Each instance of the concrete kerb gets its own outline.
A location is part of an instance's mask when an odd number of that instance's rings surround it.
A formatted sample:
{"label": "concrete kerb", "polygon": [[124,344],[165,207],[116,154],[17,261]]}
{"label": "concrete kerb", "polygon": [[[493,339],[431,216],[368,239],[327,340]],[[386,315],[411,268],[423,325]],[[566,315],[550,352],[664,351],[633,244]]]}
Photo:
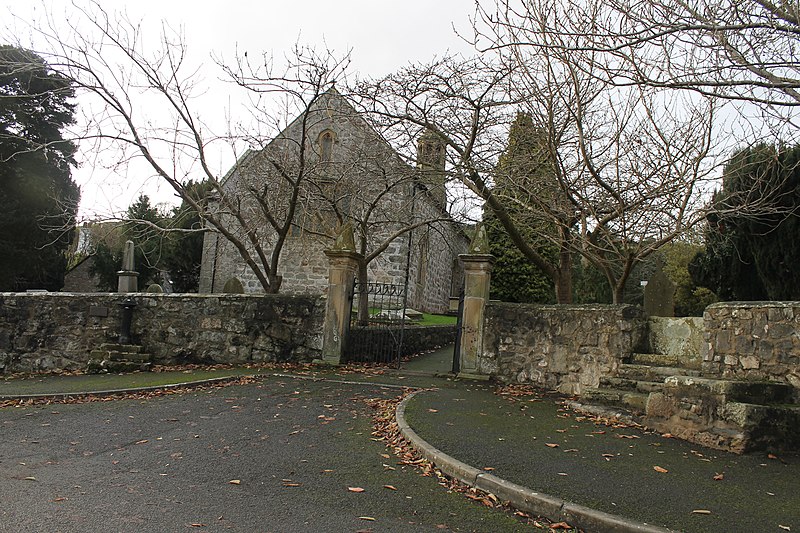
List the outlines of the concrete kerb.
{"label": "concrete kerb", "polygon": [[566,501],[556,497],[529,489],[480,470],[455,459],[434,447],[422,438],[410,427],[405,418],[406,405],[411,399],[426,390],[417,390],[405,397],[398,406],[396,412],[396,420],[402,436],[424,457],[446,474],[468,485],[492,494],[518,510],[547,518],[554,521],[564,521],[575,527],[590,531],[622,533],[670,533],[672,530],[634,521]]}

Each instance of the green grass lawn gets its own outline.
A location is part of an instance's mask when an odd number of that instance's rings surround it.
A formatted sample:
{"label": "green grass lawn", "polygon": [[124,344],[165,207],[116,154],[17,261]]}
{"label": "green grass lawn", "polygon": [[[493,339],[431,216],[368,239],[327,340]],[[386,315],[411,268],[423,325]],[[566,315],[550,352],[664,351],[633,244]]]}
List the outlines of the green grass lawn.
{"label": "green grass lawn", "polygon": [[449,315],[443,315],[423,313],[423,319],[417,323],[423,326],[446,325],[455,325],[457,321],[457,317]]}
{"label": "green grass lawn", "polygon": [[208,370],[200,368],[186,371],[142,372],[126,374],[94,374],[66,375],[46,374],[32,375],[22,378],[0,380],[0,395],[14,395],[60,393],[89,392],[134,388],[161,386],[210,379],[232,377],[257,373],[257,370],[241,367],[233,367]]}
{"label": "green grass lawn", "polygon": [[[447,325],[456,325],[457,320],[457,316],[436,314],[423,313],[423,318],[420,320],[411,320],[407,318],[407,324],[412,325],[430,326]],[[369,310],[370,317],[374,317],[383,311],[378,308],[371,307]],[[394,324],[399,324],[399,319],[393,319],[388,321]],[[369,322],[381,322],[381,319],[371,318]],[[357,310],[353,309],[353,317],[357,315]],[[385,318],[383,321],[386,322]]]}

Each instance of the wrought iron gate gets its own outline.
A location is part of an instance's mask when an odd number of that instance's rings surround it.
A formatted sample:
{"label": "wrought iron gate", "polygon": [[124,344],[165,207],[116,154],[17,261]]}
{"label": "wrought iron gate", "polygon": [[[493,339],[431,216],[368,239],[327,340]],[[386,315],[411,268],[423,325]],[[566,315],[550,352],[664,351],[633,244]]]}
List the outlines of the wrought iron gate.
{"label": "wrought iron gate", "polygon": [[357,282],[353,288],[351,321],[344,352],[344,360],[352,362],[374,362],[399,365],[402,348],[405,324],[406,292],[404,285],[373,283],[367,283],[365,288]]}

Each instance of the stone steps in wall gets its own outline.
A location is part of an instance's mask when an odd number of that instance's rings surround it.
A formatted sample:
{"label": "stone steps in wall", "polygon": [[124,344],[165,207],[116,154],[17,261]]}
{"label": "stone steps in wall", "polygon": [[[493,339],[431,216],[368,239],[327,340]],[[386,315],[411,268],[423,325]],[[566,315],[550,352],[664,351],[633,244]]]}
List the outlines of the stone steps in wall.
{"label": "stone steps in wall", "polygon": [[125,361],[112,361],[104,359],[90,359],[87,365],[87,373],[93,374],[104,373],[121,373],[142,372],[149,371],[152,365],[151,363],[141,363]]}
{"label": "stone steps in wall", "polygon": [[106,351],[118,351],[128,353],[142,353],[142,346],[138,345],[131,345],[115,343],[103,343],[99,346],[99,350]]}
{"label": "stone steps in wall", "polygon": [[621,407],[629,410],[634,413],[645,413],[649,393],[635,391],[605,388],[593,388],[584,390],[581,396],[581,401],[588,404]]}
{"label": "stone steps in wall", "polygon": [[149,371],[152,365],[152,358],[151,354],[143,352],[141,346],[133,345],[126,345],[110,343],[104,343],[97,349],[91,351],[89,360],[87,366],[87,373],[124,373]]}
{"label": "stone steps in wall", "polygon": [[773,405],[792,405],[794,398],[794,388],[789,384],[771,382],[718,379],[676,375],[665,378],[663,386],[665,391],[676,395],[680,394],[698,397],[707,397],[712,396],[724,398],[725,403],[736,402],[768,406]]}
{"label": "stone steps in wall", "polygon": [[628,362],[620,364],[616,376],[604,377],[600,379],[598,388],[585,390],[581,396],[581,401],[587,404],[622,408],[635,415],[645,415],[647,408],[647,402],[651,393],[660,393],[663,389],[668,378],[677,376],[684,377],[697,377],[701,374],[697,371],[681,367],[678,356],[665,354],[633,353]]}
{"label": "stone steps in wall", "polygon": [[657,382],[649,380],[640,380],[616,377],[602,377],[599,383],[599,389],[609,389],[614,390],[647,393],[660,391],[663,387],[663,382]]}
{"label": "stone steps in wall", "polygon": [[623,363],[619,366],[618,373],[618,377],[638,381],[662,382],[665,378],[678,375],[695,376],[701,376],[699,371],[672,366],[658,366],[646,364]]}
{"label": "stone steps in wall", "polygon": [[667,354],[645,353],[632,353],[630,359],[630,363],[635,364],[656,366],[665,367],[680,367],[680,362],[678,355]]}

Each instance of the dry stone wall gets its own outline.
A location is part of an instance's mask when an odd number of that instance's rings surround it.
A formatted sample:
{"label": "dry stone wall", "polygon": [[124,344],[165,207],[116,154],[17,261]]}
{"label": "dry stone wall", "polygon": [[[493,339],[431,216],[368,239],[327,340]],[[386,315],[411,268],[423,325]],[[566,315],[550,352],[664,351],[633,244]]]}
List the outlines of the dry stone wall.
{"label": "dry stone wall", "polygon": [[727,378],[738,378],[752,380],[765,380],[789,383],[796,388],[800,388],[800,302],[728,302],[710,305],[704,312],[704,335],[707,346],[702,365],[703,375],[715,375]]}
{"label": "dry stone wall", "polygon": [[642,344],[646,330],[646,317],[641,307],[629,305],[538,305],[491,302],[487,305],[483,344],[483,351],[479,365],[483,373],[490,374],[505,382],[530,383],[569,394],[579,394],[584,388],[597,387],[601,376],[615,375],[620,363]]}
{"label": "dry stone wall", "polygon": [[[310,361],[321,354],[324,300],[315,296],[146,294],[138,293],[132,295],[137,304],[134,310],[132,326],[133,341],[154,356],[154,363],[165,364],[194,362],[215,363],[235,363],[289,361]],[[120,303],[126,295],[50,293],[36,294],[0,293],[0,372],[32,371],[85,368],[91,350],[107,342],[116,342],[120,324]]]}

